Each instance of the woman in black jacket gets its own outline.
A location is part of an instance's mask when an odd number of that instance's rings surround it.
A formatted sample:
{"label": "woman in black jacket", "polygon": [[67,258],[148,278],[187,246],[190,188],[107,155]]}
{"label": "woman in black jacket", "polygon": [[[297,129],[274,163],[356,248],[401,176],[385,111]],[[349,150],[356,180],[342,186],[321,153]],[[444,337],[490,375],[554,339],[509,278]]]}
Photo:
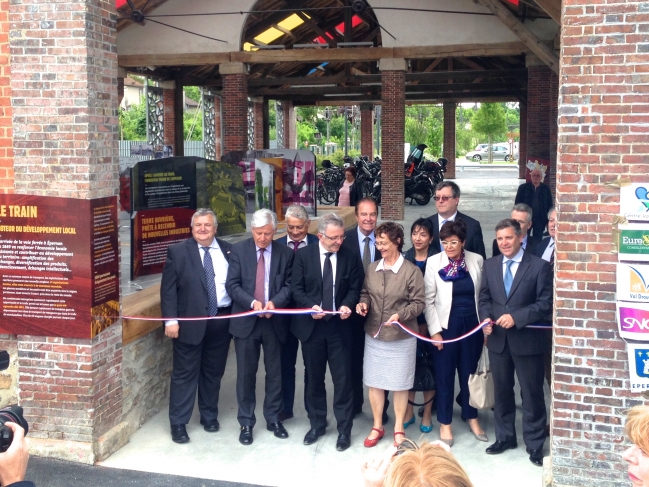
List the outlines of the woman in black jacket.
{"label": "woman in black jacket", "polygon": [[345,169],[345,180],[342,185],[337,194],[335,202],[335,206],[356,206],[357,201],[363,198],[362,190],[359,184],[356,184],[355,178],[356,170],[354,167],[349,167]]}

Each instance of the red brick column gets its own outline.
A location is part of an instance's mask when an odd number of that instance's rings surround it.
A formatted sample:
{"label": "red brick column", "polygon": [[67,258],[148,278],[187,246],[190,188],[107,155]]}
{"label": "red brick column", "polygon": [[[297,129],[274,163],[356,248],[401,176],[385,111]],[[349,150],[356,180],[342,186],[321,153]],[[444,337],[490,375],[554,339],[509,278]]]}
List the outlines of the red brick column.
{"label": "red brick column", "polygon": [[[82,0],[74,4],[74,8],[53,8],[48,0],[33,0],[28,3],[11,1],[9,9],[11,20],[11,75],[15,192],[21,194],[58,196],[82,199],[91,199],[117,195],[119,190],[118,161],[117,80],[118,76],[114,3],[101,0]],[[119,434],[122,409],[121,339],[122,326],[120,320],[91,340],[17,335],[19,399],[30,422],[30,450],[56,457],[92,464],[126,442]],[[34,12],[38,12],[38,22],[34,21]]]}
{"label": "red brick column", "polygon": [[283,111],[284,131],[284,148],[289,149],[303,149],[303,147],[297,148],[297,139],[296,116],[295,109],[292,102],[283,100],[281,106]]}
{"label": "red brick column", "polygon": [[625,410],[636,404],[648,404],[649,393],[631,391],[626,343],[619,335],[615,315],[617,253],[612,241],[613,223],[620,211],[618,186],[606,184],[626,176],[634,182],[646,182],[649,171],[647,121],[649,117],[649,96],[634,83],[647,83],[637,71],[639,67],[649,65],[649,53],[641,39],[640,26],[645,26],[649,19],[644,1],[609,2],[602,10],[590,0],[571,0],[563,4],[558,140],[556,195],[558,206],[558,236],[556,249],[555,314],[552,421],[552,441],[545,444],[551,449],[553,486],[629,486],[626,464],[620,456],[629,444],[623,429]]}
{"label": "red brick column", "polygon": [[247,77],[247,67],[242,63],[228,63],[226,64],[221,64],[219,68],[223,78],[223,106],[222,110],[223,122],[223,152],[238,151],[248,151],[248,100]]}
{"label": "red brick column", "polygon": [[380,60],[379,66],[382,77],[382,130],[381,134],[382,145],[382,171],[381,220],[404,220],[404,159],[405,105],[405,79],[406,63],[404,58],[388,58]]}
{"label": "red brick column", "polygon": [[119,77],[118,76],[117,81],[118,102],[120,105],[122,101],[124,96],[124,79],[123,77]]}
{"label": "red brick column", "polygon": [[163,88],[163,126],[164,144],[174,147],[174,155],[182,155],[175,153],[175,122],[176,118],[175,113],[175,84],[172,82],[165,82]]}
{"label": "red brick column", "polygon": [[264,150],[264,129],[265,131],[264,122],[264,105],[265,101],[261,98],[254,98],[253,101],[253,108],[254,130],[254,150]]}
{"label": "red brick column", "polygon": [[559,86],[559,78],[555,73],[551,73],[549,81],[549,95],[550,99],[549,114],[549,149],[550,171],[549,177],[547,183],[550,187],[552,194],[556,194],[556,167],[558,143],[558,108]]}
{"label": "red brick column", "polygon": [[374,130],[373,132],[374,124],[373,117],[374,113],[372,104],[360,104],[361,124],[361,155],[367,155],[372,161],[374,153]]}
{"label": "red brick column", "polygon": [[0,118],[0,193],[13,193],[14,179],[13,154],[13,144],[11,94],[10,78],[11,74],[10,65],[10,49],[9,36],[10,24],[8,19],[9,9],[9,0],[1,0],[0,5]]}
{"label": "red brick column", "polygon": [[443,105],[444,115],[444,142],[443,155],[448,161],[447,170],[444,176],[447,179],[454,179],[456,170],[455,164],[456,160],[456,102],[445,102]]}
{"label": "red brick column", "polygon": [[521,101],[519,104],[520,110],[520,123],[519,132],[520,136],[519,141],[519,179],[525,179],[526,175],[526,165],[527,143],[528,111],[526,102]]}
{"label": "red brick column", "polygon": [[214,99],[215,123],[214,131],[215,137],[215,151],[216,159],[220,160],[223,154],[222,126],[222,116],[223,112],[222,103],[222,98],[219,96],[215,96]]}

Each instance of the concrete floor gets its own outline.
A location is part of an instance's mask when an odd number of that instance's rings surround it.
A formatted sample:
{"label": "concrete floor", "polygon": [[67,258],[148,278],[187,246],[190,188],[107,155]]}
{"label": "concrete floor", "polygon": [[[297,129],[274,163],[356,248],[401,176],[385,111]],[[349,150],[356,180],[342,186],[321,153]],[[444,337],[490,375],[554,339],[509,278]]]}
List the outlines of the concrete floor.
{"label": "concrete floor", "polygon": [[[362,416],[355,418],[350,449],[343,453],[335,451],[336,431],[330,403],[329,418],[331,424],[326,433],[315,445],[305,446],[301,443],[310,426],[303,407],[302,366],[299,356],[295,417],[284,423],[291,437],[285,441],[277,439],[265,429],[265,422],[261,415],[264,381],[263,366],[258,374],[257,389],[259,421],[254,431],[254,444],[247,447],[239,444],[235,392],[236,370],[232,347],[225,375],[222,382],[219,419],[222,429],[217,433],[205,433],[200,425],[197,410],[188,426],[191,442],[183,445],[173,444],[169,434],[168,412],[165,408],[132,436],[129,444],[100,464],[107,467],[261,485],[286,486],[308,485],[315,486],[362,486],[360,466],[367,457],[378,453],[388,447],[392,440],[392,422],[386,426],[386,436],[375,449],[364,449],[363,440],[371,430],[371,410],[366,399]],[[518,448],[497,456],[487,456],[483,451],[494,439],[493,414],[489,411],[480,411],[480,421],[491,442],[483,443],[474,439],[465,423],[461,422],[457,405],[454,424],[455,445],[452,451],[466,470],[476,487],[542,486],[542,469],[529,463],[522,438],[520,403],[517,412]],[[516,171],[492,169],[481,171],[471,169],[459,174],[456,181],[462,188],[460,210],[481,221],[487,252],[490,257],[495,224],[509,214],[519,182]],[[411,223],[420,216],[428,216],[436,212],[434,202],[424,207],[414,205],[406,207],[406,216],[402,222],[408,234]],[[421,434],[416,423],[405,431],[414,440],[435,440],[439,438],[439,425],[433,417],[433,433]],[[145,285],[155,278],[149,278],[129,286]],[[329,403],[331,401],[331,380],[328,376]],[[550,402],[546,386],[546,403]]]}

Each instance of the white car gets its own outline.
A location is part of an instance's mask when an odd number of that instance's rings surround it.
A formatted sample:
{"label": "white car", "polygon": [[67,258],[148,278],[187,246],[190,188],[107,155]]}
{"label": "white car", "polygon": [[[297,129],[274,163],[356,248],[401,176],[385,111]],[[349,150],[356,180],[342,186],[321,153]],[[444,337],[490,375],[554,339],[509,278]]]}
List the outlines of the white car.
{"label": "white car", "polygon": [[[494,144],[492,147],[492,152],[493,160],[500,160],[512,162],[518,158],[518,152],[515,148],[513,154],[510,153],[510,149],[508,144]],[[488,144],[480,144],[482,145],[486,145],[486,147],[466,153],[466,159],[471,161],[478,162],[485,160],[489,161],[488,148]]]}

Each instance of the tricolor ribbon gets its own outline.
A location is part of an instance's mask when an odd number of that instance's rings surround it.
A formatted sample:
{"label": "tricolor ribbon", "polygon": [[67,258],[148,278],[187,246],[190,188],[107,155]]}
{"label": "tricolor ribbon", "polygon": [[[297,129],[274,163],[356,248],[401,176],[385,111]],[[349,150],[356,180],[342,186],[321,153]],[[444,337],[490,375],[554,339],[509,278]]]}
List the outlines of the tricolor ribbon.
{"label": "tricolor ribbon", "polygon": [[207,316],[199,317],[157,317],[135,316],[122,316],[122,319],[127,319],[143,321],[200,321],[218,319],[227,319],[268,314],[290,315],[311,314],[325,314],[334,315],[343,313],[339,311],[319,311],[309,308],[305,309],[272,309],[256,311],[252,310],[244,312],[226,315]]}

